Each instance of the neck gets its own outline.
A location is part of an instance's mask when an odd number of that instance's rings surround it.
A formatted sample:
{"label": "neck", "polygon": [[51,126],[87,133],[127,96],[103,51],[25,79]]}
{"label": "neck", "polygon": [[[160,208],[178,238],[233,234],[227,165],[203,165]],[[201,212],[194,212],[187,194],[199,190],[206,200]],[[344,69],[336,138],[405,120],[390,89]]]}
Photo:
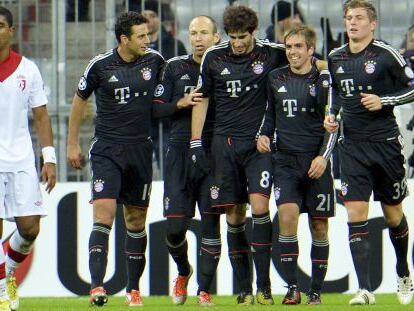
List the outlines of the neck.
{"label": "neck", "polygon": [[118,46],[117,51],[122,60],[126,62],[131,62],[135,61],[138,57],[130,53],[120,46]]}
{"label": "neck", "polygon": [[195,62],[199,64],[201,64],[201,62],[202,56],[199,56],[193,53],[193,56],[192,57]]}
{"label": "neck", "polygon": [[2,62],[7,59],[10,55],[11,49],[10,51],[10,47],[6,47],[8,48],[5,48],[1,50],[0,51],[0,62]]}
{"label": "neck", "polygon": [[312,67],[310,60],[309,61],[304,64],[304,65],[299,68],[295,68],[291,66],[290,67],[293,73],[298,74],[302,74],[300,75],[306,74],[311,71]]}
{"label": "neck", "polygon": [[365,49],[370,43],[373,39],[373,35],[371,35],[367,37],[357,41],[355,40],[350,40],[349,43],[349,47],[351,52],[354,53],[358,53]]}

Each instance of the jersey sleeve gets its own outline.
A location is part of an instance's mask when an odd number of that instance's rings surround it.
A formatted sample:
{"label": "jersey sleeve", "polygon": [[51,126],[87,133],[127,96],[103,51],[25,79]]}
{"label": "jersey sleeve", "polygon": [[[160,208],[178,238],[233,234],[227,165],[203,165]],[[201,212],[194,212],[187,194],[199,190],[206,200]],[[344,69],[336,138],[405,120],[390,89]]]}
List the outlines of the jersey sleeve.
{"label": "jersey sleeve", "polygon": [[[341,107],[341,99],[339,93],[339,89],[336,81],[334,76],[331,76],[331,92],[328,104],[328,110],[329,114],[338,115],[339,112]],[[330,73],[332,74],[333,70],[333,66],[332,62],[330,58],[328,58],[328,68]]]}
{"label": "jersey sleeve", "polygon": [[393,93],[385,95],[380,97],[381,102],[383,106],[395,106],[414,102],[414,75],[413,71],[407,64],[403,57],[399,53],[398,51],[390,47],[386,50],[390,55],[386,58],[389,62],[389,72],[392,77],[394,81],[398,81],[401,85],[401,89]]}
{"label": "jersey sleeve", "polygon": [[42,77],[38,68],[34,63],[32,63],[33,67],[32,72],[33,73],[31,86],[29,96],[29,108],[33,108],[41,106],[46,105],[48,102],[44,89],[44,85]]}
{"label": "jersey sleeve", "polygon": [[78,96],[85,100],[91,95],[98,86],[99,84],[99,74],[98,76],[99,68],[99,63],[96,59],[100,56],[96,56],[96,57],[92,59],[86,68],[83,75],[80,79],[77,90],[76,92]]}
{"label": "jersey sleeve", "polygon": [[275,106],[276,102],[273,94],[271,81],[270,76],[267,83],[266,92],[266,94],[267,102],[265,114],[264,114],[261,125],[257,134],[256,137],[257,138],[262,135],[268,136],[269,138],[273,137],[273,136],[275,129]]}
{"label": "jersey sleeve", "polygon": [[204,55],[200,66],[200,75],[199,75],[197,87],[202,94],[203,92],[203,97],[207,98],[210,97],[211,93],[212,93],[213,79],[211,71],[209,67],[209,65],[211,61],[211,56],[212,56],[211,52],[207,51]]}
{"label": "jersey sleeve", "polygon": [[153,116],[157,118],[165,117],[174,114],[177,110],[176,104],[178,100],[173,100],[174,85],[175,77],[173,71],[173,66],[170,62],[166,62],[161,70],[160,75],[159,82],[155,90],[153,101]]}

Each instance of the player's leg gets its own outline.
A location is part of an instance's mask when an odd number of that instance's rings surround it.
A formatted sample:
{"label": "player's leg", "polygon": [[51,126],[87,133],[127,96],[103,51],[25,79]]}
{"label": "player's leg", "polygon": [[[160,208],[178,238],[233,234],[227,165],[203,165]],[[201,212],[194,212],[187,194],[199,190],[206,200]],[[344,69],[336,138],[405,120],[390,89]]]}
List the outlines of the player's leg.
{"label": "player's leg", "polygon": [[[6,289],[6,271],[5,256],[4,252],[3,247],[1,247],[0,254],[0,311],[7,311],[12,310],[14,309],[10,309],[10,303],[7,296]],[[0,219],[0,236],[2,236],[3,226],[3,219]],[[1,195],[1,189],[0,192],[0,200],[1,200],[5,199]],[[1,208],[3,201],[2,203],[1,201],[0,206]],[[2,242],[1,238],[0,242]],[[1,177],[0,180],[1,182]]]}
{"label": "player's leg", "polygon": [[[288,290],[282,302],[282,304],[292,305],[301,303],[301,297],[297,285],[297,269],[298,265],[297,263],[299,252],[297,233],[299,214],[299,207],[297,203],[290,203],[286,201],[278,206],[279,232],[278,242],[279,240],[281,266],[284,273],[284,278],[287,283]],[[283,187],[281,187],[281,191],[283,191]]]}
{"label": "player's leg", "polygon": [[96,305],[101,306],[106,303],[108,299],[103,282],[106,272],[108,253],[108,245],[109,237],[116,211],[116,199],[98,199],[93,201],[93,225],[89,240],[89,268],[91,276],[91,282],[90,301],[91,305]]}
{"label": "player's leg", "polygon": [[91,186],[93,205],[93,225],[89,240],[89,268],[91,276],[90,304],[101,306],[108,301],[106,292],[103,286],[103,281],[105,276],[107,264],[109,235],[111,230],[116,211],[117,205],[116,201],[119,195],[122,179],[120,169],[116,162],[117,159],[120,155],[119,145],[111,144],[98,140],[94,142],[90,151],[91,173]]}
{"label": "player's leg", "polygon": [[142,306],[142,300],[140,294],[139,282],[144,270],[146,263],[146,258],[145,254],[147,245],[147,236],[145,226],[147,211],[147,207],[145,207],[134,205],[124,205],[124,216],[126,228],[125,247],[127,276],[126,297],[126,303],[130,306]]}
{"label": "player's leg", "polygon": [[237,303],[240,304],[249,305],[254,303],[254,298],[252,294],[252,287],[250,274],[249,253],[249,247],[245,230],[246,221],[245,212],[245,205],[234,205],[234,206],[226,208],[227,232],[228,251],[231,264],[233,268],[233,271],[238,281],[240,288],[240,293],[237,299]]}
{"label": "player's leg", "polygon": [[328,162],[324,174],[317,179],[308,179],[306,194],[306,198],[304,204],[308,212],[309,225],[312,237],[311,255],[312,267],[312,275],[310,287],[308,294],[308,299],[307,303],[312,305],[321,304],[321,292],[328,267],[329,247],[328,230],[329,222],[329,218],[335,216],[336,201],[335,192],[333,181],[331,162]]}
{"label": "player's leg", "polygon": [[[0,250],[0,311],[9,311],[9,300],[7,299],[6,288],[6,274],[5,255],[2,246]],[[5,219],[5,212],[7,201],[6,203],[6,198],[7,186],[6,188],[7,173],[0,173],[0,237],[2,237],[3,231],[3,219]],[[1,245],[2,245],[2,239],[0,239]]]}
{"label": "player's leg", "polygon": [[152,143],[149,141],[133,145],[128,145],[124,146],[125,161],[122,173],[122,187],[120,191],[119,200],[124,206],[124,217],[127,230],[125,240],[125,245],[127,276],[126,297],[126,302],[128,306],[141,306],[143,305],[140,293],[139,282],[144,270],[146,263],[146,259],[145,255],[147,244],[147,236],[145,228],[147,209],[149,205],[152,179]]}
{"label": "player's leg", "polygon": [[225,210],[221,208],[215,208],[211,207],[210,187],[212,181],[211,175],[205,177],[198,183],[197,196],[197,201],[201,217],[201,242],[199,262],[199,287],[197,292],[199,305],[207,306],[213,304],[210,293],[210,288],[217,269],[221,254],[220,216]]}
{"label": "player's leg", "polygon": [[193,194],[188,192],[187,183],[188,147],[186,144],[182,145],[171,144],[168,149],[165,166],[168,173],[164,177],[164,215],[167,219],[167,223],[166,242],[169,253],[177,265],[178,275],[175,279],[172,294],[172,302],[175,304],[184,304],[187,298],[187,286],[192,273],[192,268],[189,263],[187,254],[188,246],[186,234],[190,221],[194,214],[195,203],[193,199]]}
{"label": "player's leg", "polygon": [[413,284],[408,266],[407,257],[408,250],[409,230],[407,221],[402,209],[402,204],[394,205],[388,205],[382,202],[382,207],[386,223],[389,227],[389,236],[394,247],[397,261],[396,267],[397,275],[397,283],[398,287],[397,292],[398,298],[401,304],[409,304],[413,298],[414,292]]}
{"label": "player's leg", "polygon": [[308,304],[316,305],[321,303],[321,292],[326,274],[328,266],[329,249],[328,228],[328,218],[312,218],[312,216],[309,216],[309,224],[312,237],[311,255],[312,267],[312,275],[310,287],[308,294]]}
{"label": "player's leg", "polygon": [[373,180],[372,173],[369,166],[369,160],[366,154],[370,152],[370,145],[362,143],[354,143],[350,141],[339,145],[341,169],[341,192],[348,215],[349,244],[352,256],[354,266],[357,276],[359,285],[359,289],[353,298],[348,302],[352,305],[371,304],[375,304],[375,298],[371,291],[371,286],[369,273],[370,257],[370,247],[368,223],[368,217],[369,201],[373,188]]}
{"label": "player's leg", "polygon": [[304,191],[301,186],[300,177],[304,175],[301,161],[297,161],[297,157],[283,152],[277,152],[271,156],[273,162],[274,196],[278,209],[279,233],[278,239],[280,250],[280,260],[283,273],[283,278],[287,284],[288,290],[282,302],[284,304],[300,304],[301,298],[297,285],[297,260],[299,253],[297,230],[299,215],[299,208],[302,204]]}
{"label": "player's leg", "polygon": [[9,194],[6,204],[6,218],[14,217],[18,229],[11,236],[6,252],[7,289],[10,301],[10,306],[11,310],[17,310],[19,307],[19,299],[16,280],[14,273],[17,268],[31,252],[35,240],[39,232],[40,217],[47,214],[43,205],[38,180],[37,173],[34,167],[27,170],[9,174],[7,189]]}
{"label": "player's leg", "polygon": [[402,202],[408,193],[407,188],[405,165],[405,159],[402,154],[402,146],[399,139],[394,141],[380,144],[377,154],[382,155],[383,158],[375,172],[374,200],[380,200],[384,215],[385,221],[389,229],[389,235],[395,251],[397,264],[396,263],[397,281],[397,295],[398,299],[401,304],[409,304],[413,298],[414,290],[407,260],[409,233],[407,221],[402,208]]}
{"label": "player's leg", "polygon": [[275,304],[271,295],[270,268],[272,238],[272,225],[269,213],[269,200],[272,183],[272,173],[271,154],[259,154],[254,147],[252,154],[247,156],[248,160],[245,167],[248,183],[249,195],[249,199],[252,209],[252,223],[253,221],[251,246],[253,250],[253,258],[255,266],[257,279],[257,294],[256,296],[258,303],[268,305]]}
{"label": "player's leg", "polygon": [[203,305],[212,305],[212,302],[210,294],[210,287],[217,269],[221,254],[220,216],[220,213],[212,213],[206,212],[202,214],[201,225],[201,242],[199,262],[200,262],[199,269],[200,269],[199,278],[199,285],[197,293],[198,297],[198,304]]}

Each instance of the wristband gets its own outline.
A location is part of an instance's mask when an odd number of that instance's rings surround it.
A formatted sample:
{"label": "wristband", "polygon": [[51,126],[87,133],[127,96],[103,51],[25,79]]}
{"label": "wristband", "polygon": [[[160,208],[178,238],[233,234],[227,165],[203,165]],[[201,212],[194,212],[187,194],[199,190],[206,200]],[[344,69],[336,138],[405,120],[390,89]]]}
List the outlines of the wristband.
{"label": "wristband", "polygon": [[202,147],[202,143],[201,139],[194,139],[190,141],[190,148]]}
{"label": "wristband", "polygon": [[56,159],[55,148],[52,146],[49,146],[42,148],[43,163],[51,163],[56,164]]}

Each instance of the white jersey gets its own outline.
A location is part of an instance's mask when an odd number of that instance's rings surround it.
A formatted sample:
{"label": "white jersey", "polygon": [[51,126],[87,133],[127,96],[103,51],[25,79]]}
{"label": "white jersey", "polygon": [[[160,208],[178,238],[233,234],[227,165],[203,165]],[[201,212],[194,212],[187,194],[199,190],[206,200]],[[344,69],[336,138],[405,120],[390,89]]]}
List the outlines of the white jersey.
{"label": "white jersey", "polygon": [[47,99],[44,90],[43,81],[37,66],[32,61],[12,51],[9,58],[0,64],[0,111],[1,115],[0,120],[0,172],[15,172],[23,170],[34,165],[34,156],[28,123],[28,111],[33,108],[47,104]]}

